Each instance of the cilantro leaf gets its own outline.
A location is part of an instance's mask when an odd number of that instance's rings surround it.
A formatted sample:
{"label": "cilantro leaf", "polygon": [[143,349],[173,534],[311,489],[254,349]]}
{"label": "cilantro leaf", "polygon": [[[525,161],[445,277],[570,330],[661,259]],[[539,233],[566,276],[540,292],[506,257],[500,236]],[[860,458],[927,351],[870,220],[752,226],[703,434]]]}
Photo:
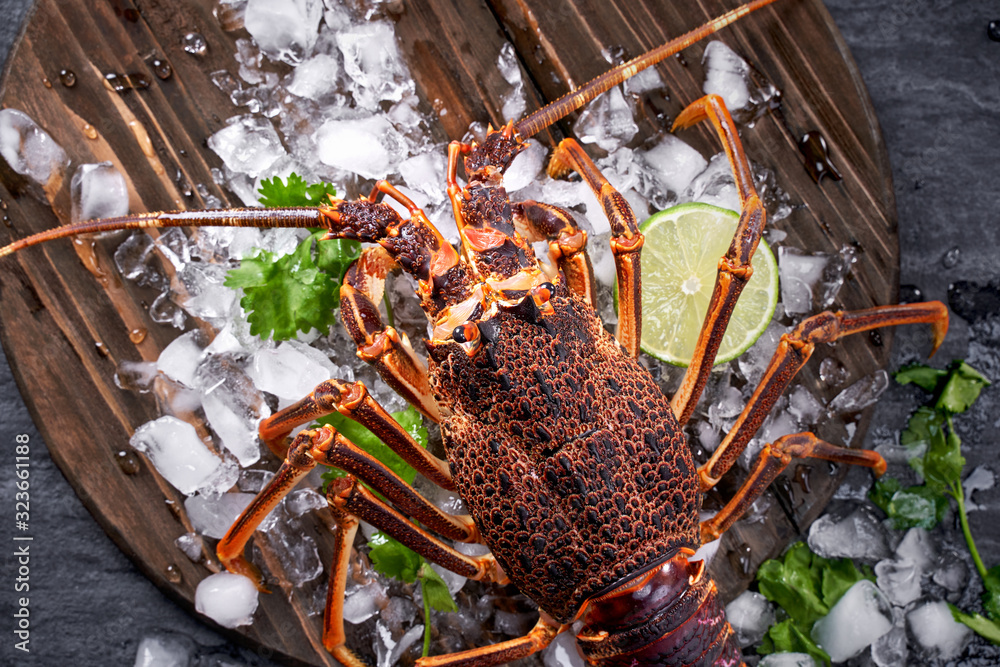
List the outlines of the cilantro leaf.
{"label": "cilantro leaf", "polygon": [[918,363],[913,363],[902,368],[893,374],[895,380],[902,385],[912,383],[931,393],[935,392],[942,381],[948,374],[947,370],[937,369]]}
{"label": "cilantro leaf", "polygon": [[947,411],[952,414],[959,414],[966,411],[971,404],[977,399],[983,387],[992,384],[986,377],[963,361],[951,364],[949,376],[936,403],[936,407]]}
{"label": "cilantro leaf", "polygon": [[945,416],[939,411],[927,406],[920,406],[910,418],[907,427],[901,434],[899,443],[913,450],[917,450],[922,446],[929,447],[933,436],[936,432],[940,432],[945,423]]}
{"label": "cilantro leaf", "polygon": [[791,652],[796,653],[807,653],[820,663],[829,665],[831,661],[830,656],[824,651],[789,618],[770,627],[761,643],[757,648],[757,652],[762,655],[767,655],[773,653]]}
{"label": "cilantro leaf", "polygon": [[[310,235],[291,253],[281,257],[263,250],[253,257],[242,259],[240,266],[229,271],[225,282],[226,286],[243,289],[244,294],[240,302],[247,316],[252,334],[282,340],[294,338],[298,331],[327,330],[337,322],[334,312],[339,306],[339,288],[342,277],[348,266],[360,253],[360,244],[354,241],[322,240],[326,232],[319,230]],[[322,182],[308,186],[300,176],[291,173],[286,184],[278,177],[262,181],[260,189],[262,204],[268,207],[317,206],[336,192],[331,184]]]}
{"label": "cilantro leaf", "polygon": [[432,568],[430,564],[425,561],[421,566],[418,573],[422,588],[422,593],[429,606],[439,611],[446,612],[458,612],[457,606],[449,591],[446,583],[439,573]]}
{"label": "cilantro leaf", "polygon": [[898,480],[890,478],[877,481],[869,497],[872,501],[884,511],[891,520],[892,526],[895,530],[905,530],[913,527],[932,528],[942,521],[948,509],[948,500],[946,496],[924,485],[912,486],[902,489]]}
{"label": "cilantro leaf", "polygon": [[1000,565],[996,565],[988,570],[984,582],[985,590],[982,597],[984,609],[988,617],[994,621],[1000,622]]}
{"label": "cilantro leaf", "polygon": [[947,434],[937,429],[932,437],[930,446],[924,456],[923,463],[923,475],[928,486],[934,490],[941,491],[960,481],[965,460],[961,453],[961,441],[951,426],[951,418],[947,417],[949,428]]}
{"label": "cilantro leaf", "polygon": [[964,624],[978,634],[994,644],[1000,645],[1000,624],[993,620],[988,619],[978,614],[966,614],[950,603],[949,607],[955,620]]}
{"label": "cilantro leaf", "polygon": [[393,538],[379,531],[375,533],[369,541],[370,550],[369,557],[375,570],[385,575],[408,583],[414,583],[423,562],[422,558],[410,549]]}
{"label": "cilantro leaf", "polygon": [[296,174],[290,173],[287,182],[283,183],[280,177],[262,180],[259,190],[260,196],[259,201],[263,207],[269,208],[303,206],[317,206],[328,201],[328,197],[337,193],[333,185],[322,181],[308,186],[305,180]]}

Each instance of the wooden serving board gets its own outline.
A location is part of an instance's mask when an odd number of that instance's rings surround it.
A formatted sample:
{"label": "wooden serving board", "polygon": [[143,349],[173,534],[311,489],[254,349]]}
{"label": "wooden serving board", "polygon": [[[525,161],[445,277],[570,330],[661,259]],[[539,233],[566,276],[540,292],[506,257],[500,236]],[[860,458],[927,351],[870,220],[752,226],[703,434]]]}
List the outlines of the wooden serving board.
{"label": "wooden serving board", "polygon": [[[200,195],[185,196],[183,186],[203,183],[211,194],[235,206],[236,197],[214,185],[210,169],[222,165],[204,143],[231,116],[243,113],[209,80],[211,71],[237,72],[234,42],[246,32],[224,32],[212,12],[215,2],[194,0],[102,1],[40,0],[4,75],[1,106],[25,111],[65,149],[73,163],[63,184],[43,191],[0,163],[0,194],[7,218],[0,230],[0,244],[70,221],[69,176],[76,165],[109,160],[127,179],[132,211],[203,207]],[[196,584],[216,567],[212,553],[195,565],[174,546],[174,539],[190,530],[180,495],[143,462],[136,474],[126,474],[118,462],[135,427],[158,416],[155,398],[117,389],[112,376],[121,361],[153,360],[179,332],[151,322],[146,309],[155,294],[122,280],[114,273],[112,255],[118,240],[59,241],[28,250],[0,262],[0,334],[23,395],[55,459],[87,507],[109,535],[159,587],[190,609]],[[782,0],[717,35],[782,91],[781,111],[767,115],[742,133],[750,159],[775,170],[796,211],[775,226],[787,232],[786,244],[811,251],[837,252],[846,243],[859,248],[858,260],[835,305],[852,309],[893,302],[897,291],[899,259],[890,169],[874,112],[850,54],[820,0]],[[431,130],[436,141],[461,138],[472,121],[500,123],[500,96],[509,89],[495,65],[502,45],[509,39],[520,57],[530,110],[608,69],[602,51],[622,50],[629,58],[734,7],[734,1],[580,0],[555,3],[544,0],[405,0],[394,17],[397,35],[426,110],[447,110]],[[730,557],[716,558],[711,571],[727,597],[745,587],[759,562],[775,555],[820,513],[843,475],[823,464],[815,463],[808,495],[799,484],[785,483],[763,522],[735,527],[725,538]],[[320,618],[309,615],[301,596],[263,595],[255,623],[238,634],[294,663],[334,664],[320,647]],[[816,372],[820,358],[833,355],[850,370],[852,381],[886,365],[892,332],[877,337],[857,336],[818,352],[801,379],[816,395],[828,400],[838,391],[820,383]],[[668,117],[701,94],[703,43],[658,67],[669,91]],[[844,180],[814,183],[804,168],[796,141],[811,129],[823,132]],[[144,89],[115,92],[104,83],[108,73],[139,75],[151,84]],[[686,132],[683,138],[708,156],[719,151],[718,141],[704,126]],[[183,51],[183,36],[191,31],[205,35],[209,51],[199,58]],[[325,525],[317,518],[310,531],[328,558],[331,544]],[[547,143],[566,134],[571,126],[565,121],[539,137]],[[844,423],[834,418],[823,429],[830,439],[843,438]],[[173,76],[158,79],[151,64],[157,58],[170,64]],[[647,135],[664,129],[652,113],[640,129]],[[870,414],[859,416],[853,442],[861,441]],[[74,87],[59,83],[64,68],[76,73]],[[135,329],[148,332],[138,344],[129,337]]]}

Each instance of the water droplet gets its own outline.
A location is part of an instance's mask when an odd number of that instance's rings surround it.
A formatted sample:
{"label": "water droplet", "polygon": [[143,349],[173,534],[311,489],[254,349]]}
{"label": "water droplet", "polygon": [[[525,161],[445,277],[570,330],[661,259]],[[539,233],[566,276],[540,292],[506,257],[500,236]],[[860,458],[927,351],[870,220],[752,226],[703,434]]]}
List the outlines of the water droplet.
{"label": "water droplet", "polygon": [[96,341],[94,345],[96,350],[100,356],[106,357],[109,355],[109,351],[107,347],[104,343],[100,341]]}
{"label": "water droplet", "polygon": [[62,69],[59,74],[60,82],[66,87],[72,87],[76,85],[77,79],[76,74],[72,70],[66,69]]}
{"label": "water droplet", "polygon": [[841,385],[846,382],[849,377],[849,372],[839,361],[832,357],[827,357],[820,363],[820,377],[823,382],[832,387],[836,387]]}
{"label": "water droplet", "polygon": [[959,264],[961,257],[961,251],[958,246],[954,246],[947,251],[942,257],[941,262],[945,269],[951,269],[955,267]]}
{"label": "water droplet", "polygon": [[908,284],[900,286],[899,303],[902,304],[916,303],[924,301],[924,296],[921,290],[915,285]]}
{"label": "water droplet", "polygon": [[987,27],[987,34],[989,38],[993,41],[1000,42],[1000,20],[994,20],[990,21]]}
{"label": "water droplet", "polygon": [[140,17],[139,11],[134,8],[128,8],[123,10],[122,15],[127,21],[134,23],[138,21]]}
{"label": "water droplet", "polygon": [[202,34],[196,32],[192,32],[185,35],[183,41],[183,47],[186,52],[198,56],[203,56],[207,53],[208,47],[206,40]]}
{"label": "water droplet", "polygon": [[139,459],[135,452],[131,450],[121,450],[116,453],[116,461],[121,470],[127,475],[133,475],[138,473],[142,467]]}
{"label": "water droplet", "polygon": [[745,576],[749,575],[751,570],[751,549],[749,545],[745,543],[741,543],[736,546],[727,554],[733,569]]}
{"label": "water droplet", "polygon": [[799,150],[804,156],[806,169],[815,182],[819,183],[824,176],[828,175],[835,180],[841,181],[842,177],[830,159],[827,142],[819,131],[811,131],[804,135],[799,143]]}
{"label": "water droplet", "polygon": [[881,333],[877,329],[869,331],[869,339],[871,344],[875,347],[883,347],[883,339]]}
{"label": "water droplet", "polygon": [[134,72],[127,75],[127,79],[131,87],[135,89],[147,89],[150,85],[150,81],[144,73],[138,72]]}
{"label": "water droplet", "polygon": [[138,327],[133,329],[129,333],[129,337],[132,342],[137,345],[141,343],[147,337],[148,331],[144,328]]}
{"label": "water droplet", "polygon": [[155,75],[162,80],[166,80],[172,76],[172,68],[169,62],[158,58],[151,61],[150,64]]}
{"label": "water droplet", "polygon": [[678,52],[674,54],[674,56],[678,63],[683,67],[687,67],[688,63],[682,52]]}
{"label": "water droplet", "polygon": [[795,466],[794,477],[794,481],[799,485],[803,492],[807,494],[811,493],[811,485],[810,478],[813,470],[813,466],[806,464],[799,464]]}
{"label": "water droplet", "polygon": [[182,575],[180,569],[174,564],[169,564],[165,569],[166,579],[172,583],[177,584],[182,581]]}
{"label": "water droplet", "polygon": [[180,519],[182,514],[182,510],[180,505],[176,502],[166,498],[165,502],[168,508],[176,519]]}
{"label": "water droplet", "polygon": [[98,138],[98,132],[96,128],[88,123],[85,123],[83,127],[83,133],[88,139],[95,140]]}
{"label": "water droplet", "polygon": [[113,73],[105,74],[105,85],[112,91],[120,93],[124,92],[128,87],[124,76]]}
{"label": "water droplet", "polygon": [[13,228],[12,222],[9,216],[5,214],[4,213],[2,220],[5,226],[9,228]]}

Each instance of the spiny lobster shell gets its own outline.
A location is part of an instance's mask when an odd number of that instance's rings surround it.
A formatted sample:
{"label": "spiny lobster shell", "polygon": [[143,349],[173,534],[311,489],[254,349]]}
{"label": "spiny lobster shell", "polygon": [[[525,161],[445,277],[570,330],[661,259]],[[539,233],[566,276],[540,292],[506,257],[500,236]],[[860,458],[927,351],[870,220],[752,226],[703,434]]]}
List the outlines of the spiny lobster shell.
{"label": "spiny lobster shell", "polygon": [[504,311],[480,325],[484,344],[472,358],[456,343],[437,345],[431,351],[433,385],[445,413],[451,412],[442,425],[442,434],[458,488],[492,552],[516,586],[560,622],[571,621],[584,601],[632,574],[662,561],[680,547],[697,548],[700,498],[693,459],[667,400],[648,372],[605,331],[593,309],[560,289],[551,301],[553,311],[540,316],[529,307],[518,312]]}

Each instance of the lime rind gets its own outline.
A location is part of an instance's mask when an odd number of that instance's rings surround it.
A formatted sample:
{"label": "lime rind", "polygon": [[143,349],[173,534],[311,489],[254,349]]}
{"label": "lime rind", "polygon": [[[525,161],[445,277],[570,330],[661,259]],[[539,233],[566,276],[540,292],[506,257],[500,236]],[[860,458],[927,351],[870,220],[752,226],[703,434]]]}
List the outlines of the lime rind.
{"label": "lime rind", "polygon": [[[728,249],[738,224],[739,213],[697,202],[678,205],[649,217],[639,228],[647,238],[643,250],[643,319],[641,349],[649,355],[672,365],[688,366],[715,282],[718,260]],[[762,239],[752,261],[755,271],[738,301],[715,362],[716,366],[735,359],[752,346],[769,325],[778,300],[778,269],[774,254]]]}

